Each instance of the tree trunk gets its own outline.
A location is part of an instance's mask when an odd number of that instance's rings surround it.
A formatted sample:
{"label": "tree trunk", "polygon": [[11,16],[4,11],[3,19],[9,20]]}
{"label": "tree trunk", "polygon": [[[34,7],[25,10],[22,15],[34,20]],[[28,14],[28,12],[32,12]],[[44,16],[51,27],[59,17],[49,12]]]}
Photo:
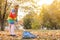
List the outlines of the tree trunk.
{"label": "tree trunk", "polygon": [[2,19],[1,24],[1,31],[4,31],[4,21]]}
{"label": "tree trunk", "polygon": [[1,20],[1,3],[0,5],[0,22]]}
{"label": "tree trunk", "polygon": [[7,0],[5,1],[6,3],[5,4],[3,16],[1,22],[1,31],[4,31],[4,23],[6,11],[7,4]]}

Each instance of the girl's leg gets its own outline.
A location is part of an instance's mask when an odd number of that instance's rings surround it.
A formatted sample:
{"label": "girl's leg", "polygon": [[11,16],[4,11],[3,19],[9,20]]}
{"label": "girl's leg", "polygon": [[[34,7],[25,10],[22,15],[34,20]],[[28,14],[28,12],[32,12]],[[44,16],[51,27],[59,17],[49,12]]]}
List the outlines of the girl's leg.
{"label": "girl's leg", "polygon": [[15,31],[14,33],[15,29],[15,25],[13,24],[11,24],[10,31],[10,32],[11,35],[15,35]]}

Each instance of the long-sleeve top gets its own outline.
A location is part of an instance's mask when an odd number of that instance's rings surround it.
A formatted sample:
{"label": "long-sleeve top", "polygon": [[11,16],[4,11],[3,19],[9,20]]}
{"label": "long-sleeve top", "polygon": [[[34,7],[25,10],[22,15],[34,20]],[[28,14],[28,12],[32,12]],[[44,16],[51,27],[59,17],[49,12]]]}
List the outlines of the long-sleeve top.
{"label": "long-sleeve top", "polygon": [[12,9],[9,14],[8,17],[8,19],[7,19],[10,24],[14,24],[14,20],[15,21],[17,16],[15,12],[15,9]]}

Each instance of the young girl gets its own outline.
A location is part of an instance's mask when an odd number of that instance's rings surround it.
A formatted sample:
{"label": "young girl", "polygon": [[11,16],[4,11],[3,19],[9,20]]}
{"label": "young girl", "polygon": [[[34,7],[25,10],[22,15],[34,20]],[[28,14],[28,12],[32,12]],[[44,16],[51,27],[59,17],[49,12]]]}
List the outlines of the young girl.
{"label": "young girl", "polygon": [[14,31],[15,28],[15,25],[14,24],[17,19],[15,18],[17,18],[17,14],[18,8],[20,6],[16,5],[14,7],[10,12],[8,18],[9,28],[10,26],[9,33],[10,31],[10,36],[16,36],[15,31],[14,33],[15,29]]}

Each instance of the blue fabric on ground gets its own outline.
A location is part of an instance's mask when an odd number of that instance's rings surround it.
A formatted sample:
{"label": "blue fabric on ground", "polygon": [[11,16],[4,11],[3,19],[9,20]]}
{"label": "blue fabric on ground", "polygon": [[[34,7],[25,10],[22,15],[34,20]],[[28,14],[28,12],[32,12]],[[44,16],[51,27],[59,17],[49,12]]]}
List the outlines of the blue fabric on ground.
{"label": "blue fabric on ground", "polygon": [[36,38],[38,37],[33,34],[27,31],[24,31],[23,34],[23,39],[35,38]]}

